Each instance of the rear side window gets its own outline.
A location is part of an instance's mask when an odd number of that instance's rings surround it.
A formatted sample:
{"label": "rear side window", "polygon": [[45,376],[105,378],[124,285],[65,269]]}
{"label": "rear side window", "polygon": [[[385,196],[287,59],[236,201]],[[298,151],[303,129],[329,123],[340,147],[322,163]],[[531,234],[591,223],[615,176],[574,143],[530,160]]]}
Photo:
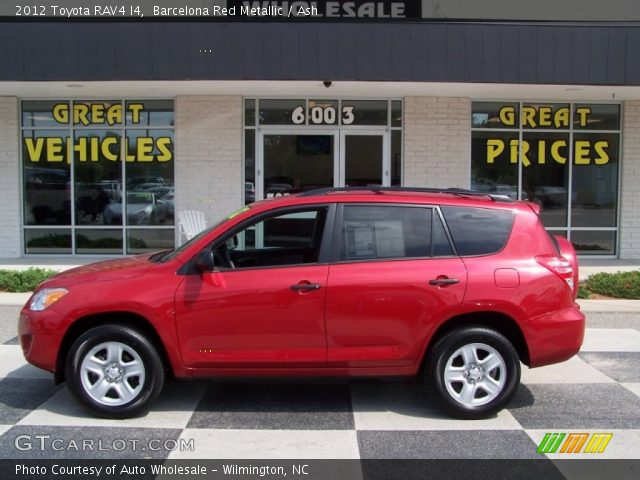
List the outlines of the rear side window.
{"label": "rear side window", "polygon": [[430,255],[430,234],[432,210],[428,208],[385,206],[345,206],[343,212],[343,218],[341,260],[353,260],[399,258],[426,257]]}
{"label": "rear side window", "polygon": [[340,259],[348,261],[355,260],[405,258],[424,258],[435,256],[452,255],[452,250],[439,217],[433,214],[433,209],[428,207],[376,206],[345,205],[343,212]]}
{"label": "rear side window", "polygon": [[463,256],[492,254],[497,252],[503,248],[507,241],[512,228],[514,217],[513,213],[509,211],[469,207],[442,206],[441,209],[443,213],[459,255]]}

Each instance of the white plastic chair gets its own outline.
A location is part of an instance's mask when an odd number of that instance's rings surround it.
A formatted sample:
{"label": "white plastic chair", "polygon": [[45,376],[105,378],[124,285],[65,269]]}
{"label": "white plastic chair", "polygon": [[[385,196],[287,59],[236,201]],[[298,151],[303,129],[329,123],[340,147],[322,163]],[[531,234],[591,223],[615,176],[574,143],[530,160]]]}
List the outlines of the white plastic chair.
{"label": "white plastic chair", "polygon": [[178,219],[181,233],[185,235],[186,239],[189,240],[202,231],[208,226],[203,212],[195,210],[185,210],[178,213]]}

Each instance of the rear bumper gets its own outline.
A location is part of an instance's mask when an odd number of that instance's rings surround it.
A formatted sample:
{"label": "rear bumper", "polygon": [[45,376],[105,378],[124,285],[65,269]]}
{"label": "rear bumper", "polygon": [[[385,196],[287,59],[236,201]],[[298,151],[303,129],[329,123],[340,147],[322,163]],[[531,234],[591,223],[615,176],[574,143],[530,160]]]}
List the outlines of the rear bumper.
{"label": "rear bumper", "polygon": [[585,317],[577,305],[549,313],[530,319],[528,323],[526,336],[529,349],[530,367],[537,367],[562,362],[574,356],[581,349],[585,331]]}

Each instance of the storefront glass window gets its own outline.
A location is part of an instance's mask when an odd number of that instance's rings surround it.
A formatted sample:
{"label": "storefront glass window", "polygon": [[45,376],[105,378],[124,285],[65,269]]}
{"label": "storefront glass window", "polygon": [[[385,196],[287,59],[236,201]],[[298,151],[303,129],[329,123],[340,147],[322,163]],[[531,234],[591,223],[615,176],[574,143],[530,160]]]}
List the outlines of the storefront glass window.
{"label": "storefront glass window", "polygon": [[301,100],[281,99],[267,99],[259,101],[259,123],[263,125],[283,125],[304,124],[306,113],[306,101],[302,99]]}
{"label": "storefront glass window", "polygon": [[244,197],[244,201],[245,205],[256,201],[255,190],[255,129],[245,129],[245,148],[244,152],[245,160],[245,174]]}
{"label": "storefront glass window", "polygon": [[[387,101],[383,100],[342,100],[342,107],[343,115],[342,124],[365,125],[387,125],[388,121],[387,111]],[[349,108],[353,114],[353,121],[348,116]]]}
{"label": "storefront glass window", "polygon": [[541,220],[552,233],[567,235],[581,255],[612,255],[616,254],[618,177],[620,134],[620,105],[591,104],[474,102],[472,110],[472,188],[481,191],[499,193],[534,202],[541,206]]}
{"label": "storefront glass window", "polygon": [[245,120],[244,125],[250,127],[255,126],[255,103],[256,103],[255,99],[245,99],[245,115],[244,113]]}
{"label": "storefront glass window", "polygon": [[[173,247],[174,239],[174,170],[173,129],[174,117],[172,100],[103,101],[22,101],[23,205],[26,253],[109,254],[137,253]],[[44,130],[31,127],[48,126]]]}
{"label": "storefront glass window", "polygon": [[568,161],[570,154],[569,133],[544,132],[524,132],[520,155],[522,166],[522,191],[521,198],[532,201],[542,206],[541,219],[546,227],[567,227],[569,166]]}
{"label": "storefront glass window", "polygon": [[518,183],[517,150],[518,133],[514,132],[503,132],[473,131],[472,136],[472,158],[479,158],[486,154],[487,145],[495,145],[495,151],[491,151],[493,155],[484,162],[472,162],[471,189],[483,192],[505,194],[515,199],[517,198]]}
{"label": "storefront glass window", "polygon": [[24,225],[71,225],[71,196],[70,167],[66,159],[67,146],[68,138],[57,130],[23,130],[22,156],[24,160],[23,175]]}
{"label": "storefront glass window", "polygon": [[402,102],[398,100],[391,101],[391,127],[402,127]]}
{"label": "storefront glass window", "polygon": [[391,186],[401,186],[402,182],[402,130],[391,130]]}

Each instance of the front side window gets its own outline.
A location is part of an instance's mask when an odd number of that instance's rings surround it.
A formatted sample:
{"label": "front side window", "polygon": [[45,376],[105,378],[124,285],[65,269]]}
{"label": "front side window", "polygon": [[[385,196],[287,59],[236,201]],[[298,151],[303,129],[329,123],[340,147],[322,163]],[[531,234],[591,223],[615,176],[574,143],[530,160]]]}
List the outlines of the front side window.
{"label": "front side window", "polygon": [[[383,259],[424,258],[433,256],[448,255],[452,253],[438,215],[434,215],[432,208],[393,206],[366,206],[346,205],[344,209],[342,227],[340,260],[345,261]],[[432,235],[432,222],[436,223],[435,239]]]}
{"label": "front side window", "polygon": [[321,243],[328,207],[316,207],[311,209],[305,209],[274,214],[256,222],[251,223],[238,232],[227,238],[214,249],[215,263],[217,267],[225,269],[235,269],[269,267],[318,263]]}

